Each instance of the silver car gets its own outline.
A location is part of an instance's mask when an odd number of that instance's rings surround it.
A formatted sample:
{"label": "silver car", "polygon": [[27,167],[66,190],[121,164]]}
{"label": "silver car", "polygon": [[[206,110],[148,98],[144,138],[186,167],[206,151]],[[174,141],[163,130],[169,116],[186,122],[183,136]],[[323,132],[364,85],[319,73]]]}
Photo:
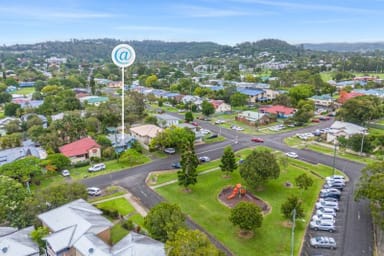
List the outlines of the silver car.
{"label": "silver car", "polygon": [[321,213],[313,215],[312,220],[313,221],[321,220],[325,221],[329,221],[335,223],[335,218],[334,216],[329,214],[324,214]]}
{"label": "silver car", "polygon": [[334,211],[338,211],[339,210],[338,203],[336,202],[325,201],[321,201],[316,203],[316,209],[325,208],[331,208],[336,210]]}
{"label": "silver car", "polygon": [[320,230],[324,231],[333,232],[336,230],[333,222],[329,221],[322,220],[319,220],[315,221],[311,221],[310,224],[310,228],[316,231]]}
{"label": "silver car", "polygon": [[336,242],[334,238],[330,237],[322,236],[317,236],[319,237],[314,237],[310,239],[310,243],[312,247],[317,248],[323,248],[332,249],[336,249]]}
{"label": "silver car", "polygon": [[335,217],[336,217],[336,211],[334,209],[330,208],[321,208],[316,211],[316,215],[326,214],[331,215]]}

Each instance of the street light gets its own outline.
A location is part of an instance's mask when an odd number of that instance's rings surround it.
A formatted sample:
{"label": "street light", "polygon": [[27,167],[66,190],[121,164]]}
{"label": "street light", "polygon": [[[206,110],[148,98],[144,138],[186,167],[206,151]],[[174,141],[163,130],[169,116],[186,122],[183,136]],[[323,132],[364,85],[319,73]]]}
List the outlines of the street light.
{"label": "street light", "polygon": [[291,234],[291,256],[295,255],[294,254],[294,232],[295,228],[296,214],[296,208],[294,208],[292,212],[292,221],[293,221],[292,225]]}
{"label": "street light", "polygon": [[334,144],[334,151],[333,162],[333,166],[332,164],[333,168],[333,175],[335,175],[335,169],[336,155],[337,145],[337,141],[335,137]]}

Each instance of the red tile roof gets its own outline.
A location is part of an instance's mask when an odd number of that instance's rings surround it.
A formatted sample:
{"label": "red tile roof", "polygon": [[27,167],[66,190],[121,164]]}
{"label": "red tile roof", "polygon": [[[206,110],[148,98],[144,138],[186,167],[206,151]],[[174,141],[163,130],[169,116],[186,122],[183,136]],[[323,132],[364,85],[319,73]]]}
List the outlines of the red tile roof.
{"label": "red tile roof", "polygon": [[363,96],[364,95],[363,93],[355,92],[350,92],[350,93],[343,91],[341,91],[340,94],[340,96],[338,100],[339,103],[343,104],[348,100],[355,97],[359,96]]}
{"label": "red tile roof", "polygon": [[260,110],[261,112],[273,114],[283,113],[285,115],[289,115],[294,113],[296,109],[280,105],[275,105],[273,106],[261,107]]}
{"label": "red tile roof", "polygon": [[59,151],[64,155],[68,157],[76,156],[86,154],[88,154],[88,151],[93,148],[100,148],[100,144],[99,146],[92,138],[87,137],[77,141],[67,144],[59,148]]}
{"label": "red tile roof", "polygon": [[211,100],[210,102],[214,107],[216,109],[222,104],[224,103],[224,100]]}

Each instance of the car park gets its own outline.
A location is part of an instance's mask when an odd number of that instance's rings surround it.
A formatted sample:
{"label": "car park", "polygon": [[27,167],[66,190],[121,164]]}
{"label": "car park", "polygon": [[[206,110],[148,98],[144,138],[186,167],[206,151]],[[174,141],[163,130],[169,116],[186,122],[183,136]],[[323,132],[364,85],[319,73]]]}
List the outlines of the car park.
{"label": "car park", "polygon": [[210,158],[207,156],[202,156],[198,158],[201,163],[208,162],[210,161]]}
{"label": "car park", "polygon": [[88,195],[93,196],[97,196],[101,194],[101,189],[97,187],[88,187],[87,189]]}
{"label": "car park", "polygon": [[337,212],[339,209],[338,202],[322,201],[315,203],[316,209],[325,208],[331,208],[336,210]]}
{"label": "car park", "polygon": [[334,232],[336,229],[333,222],[320,220],[316,220],[318,221],[311,221],[309,227],[310,225],[310,228],[316,231],[319,230],[323,231]]}
{"label": "car park", "polygon": [[94,165],[88,169],[88,172],[95,172],[100,171],[105,169],[106,167],[104,163],[99,163]]}
{"label": "car park", "polygon": [[321,248],[332,249],[336,249],[336,243],[335,239],[331,237],[322,236],[318,236],[316,237],[312,237],[310,240],[310,245],[315,248]]}
{"label": "car park", "polygon": [[298,158],[298,155],[294,152],[288,152],[284,154],[287,156],[293,158]]}
{"label": "car park", "polygon": [[336,216],[336,212],[335,209],[329,208],[328,208],[324,207],[326,208],[321,208],[317,210],[316,209],[315,215],[319,215],[326,214],[331,215],[335,217]]}
{"label": "car park", "polygon": [[261,138],[255,137],[257,138],[252,138],[251,141],[253,142],[262,143],[265,141]]}
{"label": "car park", "polygon": [[176,153],[176,152],[175,148],[166,148],[165,147],[164,152],[168,154],[172,154]]}
{"label": "car park", "polygon": [[171,167],[178,169],[182,167],[181,166],[180,162],[173,162],[171,165]]}
{"label": "car park", "polygon": [[327,221],[329,221],[335,223],[335,216],[328,214],[324,214],[320,213],[322,214],[316,214],[312,216],[312,221],[322,220]]}
{"label": "car park", "polygon": [[70,176],[70,174],[69,170],[62,170],[61,172],[62,176],[66,177]]}

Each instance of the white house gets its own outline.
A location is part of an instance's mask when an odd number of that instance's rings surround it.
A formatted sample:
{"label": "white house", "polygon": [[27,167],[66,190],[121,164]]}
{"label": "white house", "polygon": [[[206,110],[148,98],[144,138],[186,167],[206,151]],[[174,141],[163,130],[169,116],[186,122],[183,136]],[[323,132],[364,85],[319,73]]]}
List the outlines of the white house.
{"label": "white house", "polygon": [[217,113],[221,113],[230,112],[231,110],[231,105],[230,105],[226,103],[222,100],[210,100],[210,103],[214,106],[216,114]]}
{"label": "white house", "polygon": [[337,138],[342,136],[346,138],[348,138],[356,134],[366,134],[367,132],[367,128],[354,124],[346,122],[339,121],[335,121],[331,126],[329,131],[327,134],[327,142],[334,142]]}
{"label": "white house", "polygon": [[162,128],[170,127],[173,126],[177,126],[181,120],[181,119],[178,118],[168,114],[157,114],[156,116],[157,120],[157,124]]}

